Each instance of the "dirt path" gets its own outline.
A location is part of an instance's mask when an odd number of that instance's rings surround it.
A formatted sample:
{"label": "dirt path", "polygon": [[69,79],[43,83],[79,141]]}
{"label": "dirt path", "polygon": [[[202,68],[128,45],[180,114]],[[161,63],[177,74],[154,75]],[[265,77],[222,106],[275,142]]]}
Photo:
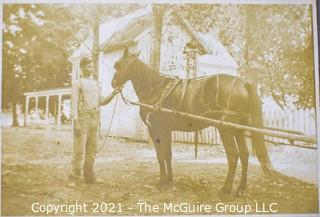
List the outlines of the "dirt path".
{"label": "dirt path", "polygon": [[[97,211],[90,209],[86,212],[77,212],[76,215],[124,215],[195,214],[219,214],[223,213],[242,214],[241,205],[251,207],[250,214],[260,210],[263,204],[270,208],[269,204],[276,203],[277,213],[316,213],[318,209],[317,200],[317,186],[303,182],[297,179],[285,176],[269,177],[264,177],[259,168],[254,164],[250,164],[248,179],[248,191],[246,196],[240,198],[233,195],[226,197],[219,197],[218,192],[223,184],[227,169],[223,151],[220,147],[199,146],[199,160],[194,160],[193,147],[189,145],[178,144],[174,146],[174,183],[165,190],[157,189],[158,175],[158,167],[153,147],[147,144],[127,142],[123,140],[107,140],[107,144],[97,158],[96,171],[99,177],[105,180],[105,184],[91,185],[82,184],[74,190],[65,186],[70,169],[70,159],[72,148],[72,139],[70,131],[63,131],[17,128],[3,128],[2,133],[2,215],[44,215],[44,213],[36,213],[32,211],[32,204],[74,204],[75,202],[88,204],[99,203]],[[182,204],[183,202],[190,206],[207,205],[211,208],[208,212],[202,211],[194,212],[186,206],[177,212],[162,211],[164,203]],[[138,202],[146,202],[154,206],[160,205],[160,212],[151,212],[139,209]],[[122,212],[115,213],[110,210],[110,203],[116,203],[114,211],[119,211],[121,205]],[[239,183],[239,170],[237,170],[235,186]],[[213,163],[206,160],[210,158],[222,159]],[[234,211],[229,208],[233,205],[238,205],[238,210]],[[220,205],[230,205],[228,209],[223,210]],[[68,215],[68,212],[58,212],[59,215]],[[109,205],[109,209],[106,213],[105,205]]]}

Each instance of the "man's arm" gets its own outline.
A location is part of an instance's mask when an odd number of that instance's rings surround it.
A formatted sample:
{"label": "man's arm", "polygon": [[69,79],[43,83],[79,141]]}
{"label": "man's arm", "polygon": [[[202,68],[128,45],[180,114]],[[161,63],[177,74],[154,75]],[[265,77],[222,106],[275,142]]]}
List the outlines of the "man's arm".
{"label": "man's arm", "polygon": [[121,90],[120,88],[117,88],[113,90],[113,91],[109,96],[103,97],[100,98],[100,105],[102,106],[108,104],[114,97],[114,96],[118,94]]}

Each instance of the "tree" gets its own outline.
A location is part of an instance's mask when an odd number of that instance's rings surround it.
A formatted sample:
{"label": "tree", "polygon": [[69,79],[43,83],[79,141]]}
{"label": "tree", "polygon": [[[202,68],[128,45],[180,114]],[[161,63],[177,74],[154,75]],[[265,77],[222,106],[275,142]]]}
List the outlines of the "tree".
{"label": "tree", "polygon": [[[91,52],[91,54],[93,61],[97,79],[99,75],[99,56],[100,52],[99,47],[100,42],[99,39],[100,25],[108,20],[116,18],[124,15],[129,12],[131,12],[141,7],[141,5],[135,4],[79,4],[75,5],[68,6],[68,9],[74,17],[80,21],[82,29],[86,29],[87,33],[86,35],[89,36],[91,32],[92,41],[92,45],[87,46]],[[79,43],[82,43],[84,41],[79,40]]]}
{"label": "tree", "polygon": [[22,92],[70,85],[70,64],[67,59],[72,50],[72,46],[68,46],[70,37],[72,37],[75,26],[73,22],[65,22],[68,20],[72,20],[69,13],[60,5],[6,4],[3,9],[3,18],[4,22],[3,29],[3,90],[2,95],[3,99],[2,108],[7,107],[11,102],[13,110],[13,126],[18,126],[19,124],[17,120],[16,107],[21,100]]}
{"label": "tree", "polygon": [[185,18],[189,20],[198,31],[205,32],[212,32],[221,41],[238,63],[240,75],[246,78],[248,74],[256,76],[260,86],[260,90],[263,95],[272,96],[280,105],[285,106],[292,103],[297,107],[306,108],[314,107],[315,103],[314,84],[313,52],[312,35],[312,17],[310,5],[231,5],[225,4],[221,5],[187,4],[180,7],[183,12]]}
{"label": "tree", "polygon": [[153,28],[154,30],[152,36],[152,43],[151,48],[152,46],[151,55],[151,65],[155,72],[160,72],[160,64],[161,50],[162,30],[163,22],[163,18],[164,12],[166,5],[154,4],[152,5],[153,17]]}
{"label": "tree", "polygon": [[71,86],[71,65],[68,59],[71,54],[79,45],[86,36],[87,31],[80,31],[78,30],[89,29],[93,31],[93,47],[91,47],[96,69],[98,72],[99,42],[99,27],[101,23],[112,17],[120,16],[142,6],[136,5],[94,4],[72,5],[68,6],[57,4],[4,4],[3,51],[3,99],[2,108],[6,107],[11,103],[13,108],[13,126],[18,126],[16,110],[16,106],[21,100],[21,94],[26,91],[30,91],[67,86]]}

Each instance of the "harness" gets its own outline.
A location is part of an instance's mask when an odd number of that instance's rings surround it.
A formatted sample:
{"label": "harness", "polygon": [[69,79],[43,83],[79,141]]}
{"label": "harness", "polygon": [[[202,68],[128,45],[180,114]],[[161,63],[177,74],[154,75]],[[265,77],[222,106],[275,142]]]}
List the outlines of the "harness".
{"label": "harness", "polygon": [[[176,107],[177,111],[181,110],[182,105],[187,91],[187,89],[191,79],[183,79],[176,77],[174,79],[168,82],[156,103],[152,103],[154,107],[153,111],[148,112],[146,116],[146,124],[151,125],[149,120],[151,115],[160,110],[164,102],[170,95],[180,83],[183,83],[182,91],[178,105]],[[218,73],[216,81],[216,92],[214,100],[214,104],[217,110],[211,110],[204,113],[201,115],[218,114],[222,114],[220,120],[224,120],[227,115],[240,115],[235,112],[229,110],[232,97],[234,93],[234,91],[232,87],[232,91],[228,97],[225,109],[219,102],[220,88],[220,77]],[[154,91],[159,90],[165,81],[164,79],[158,86],[154,88],[151,92],[147,93],[140,98],[149,101],[148,98],[154,95]],[[126,66],[121,72],[126,72],[131,64],[137,59],[133,58]],[[234,87],[239,79],[238,77],[235,77],[232,82],[231,86]],[[125,99],[121,91],[121,95],[125,103],[127,103]],[[149,100],[152,101],[153,99]]]}
{"label": "harness", "polygon": [[[147,113],[146,118],[146,122],[149,127],[151,126],[150,117],[151,115],[160,110],[164,101],[175,89],[183,80],[183,79],[176,77],[168,83],[165,87],[165,89],[162,93],[158,101],[154,104],[154,108],[153,111]],[[178,109],[176,110],[180,110],[181,105],[183,101],[184,96],[187,89],[188,79],[186,79],[182,94],[180,98],[180,99],[179,103],[177,107]]]}
{"label": "harness", "polygon": [[[233,95],[234,89],[232,88],[230,89],[232,90],[229,96],[228,97],[227,101],[227,105],[225,109],[223,110],[225,114],[222,115],[221,120],[223,121],[225,119],[226,115],[227,111],[228,112],[230,105],[231,99]],[[238,81],[238,77],[235,77],[232,82],[232,86],[230,87],[234,87],[237,81]],[[216,105],[220,106],[219,104]],[[218,77],[219,79],[219,76]]]}
{"label": "harness", "polygon": [[160,106],[162,106],[163,102],[173,91],[182,80],[183,79],[181,79],[177,77],[166,85],[165,90],[161,95],[159,101],[154,105],[156,106],[162,107]]}
{"label": "harness", "polygon": [[[226,106],[225,109],[219,102],[219,97],[221,89],[220,85],[219,74],[217,75],[216,86],[216,93],[214,101],[215,101],[215,106],[218,108],[215,110],[210,110],[206,112],[201,114],[202,115],[219,114],[217,115],[221,114],[222,115],[220,119],[220,120],[224,121],[226,117],[226,116],[237,115],[239,116],[240,114],[236,112],[229,110],[231,102],[231,100],[234,94],[234,90],[233,88],[239,80],[239,77],[236,77],[232,80],[231,87],[232,92],[228,95]],[[241,116],[247,117],[250,114],[245,114]]]}
{"label": "harness", "polygon": [[[181,110],[181,108],[188,86],[189,83],[191,79],[181,79],[177,77],[176,78],[167,84],[160,98],[157,103],[154,104],[154,108],[153,111],[147,113],[146,117],[146,121],[148,125],[151,125],[149,120],[151,115],[156,112],[159,111],[162,106],[163,101],[171,94],[178,84],[182,82],[183,84],[183,88],[179,102],[177,106],[177,111]],[[219,75],[217,75],[216,85],[216,89],[215,100],[214,98],[215,106],[219,109],[215,110],[211,110],[206,112],[200,115],[219,114],[223,115],[219,119],[223,121],[228,115],[240,115],[235,112],[229,110],[231,102],[232,97],[234,93],[233,88],[230,88],[233,90],[232,91],[228,97],[226,105],[225,109],[224,107],[220,105],[219,100],[220,91],[221,91]],[[235,77],[232,82],[231,87],[233,87],[235,86],[239,79],[238,77]]]}
{"label": "harness", "polygon": [[185,95],[190,79],[185,79],[183,83],[183,89],[180,99],[179,103],[177,107],[178,109],[176,110],[181,110],[181,108]]}

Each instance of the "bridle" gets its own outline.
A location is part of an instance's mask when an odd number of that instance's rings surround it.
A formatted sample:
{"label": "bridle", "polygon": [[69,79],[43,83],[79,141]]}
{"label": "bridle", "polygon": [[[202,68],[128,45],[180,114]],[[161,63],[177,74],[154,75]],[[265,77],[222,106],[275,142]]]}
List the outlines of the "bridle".
{"label": "bridle", "polygon": [[135,57],[126,65],[127,66],[116,74],[121,74],[121,75],[127,72],[132,63],[133,63],[138,59]]}

